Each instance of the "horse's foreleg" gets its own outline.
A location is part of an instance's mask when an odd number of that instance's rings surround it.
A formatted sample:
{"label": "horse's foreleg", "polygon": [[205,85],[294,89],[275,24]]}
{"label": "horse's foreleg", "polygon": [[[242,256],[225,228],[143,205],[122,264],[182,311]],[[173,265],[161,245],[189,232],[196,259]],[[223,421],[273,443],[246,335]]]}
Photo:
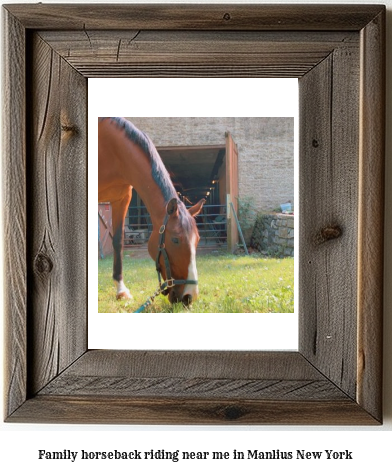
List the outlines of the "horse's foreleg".
{"label": "horse's foreleg", "polygon": [[113,266],[113,278],[117,287],[117,292],[116,296],[118,300],[123,298],[128,299],[132,298],[131,293],[124,283],[123,278],[123,265],[122,261],[123,257],[124,235],[124,222],[131,198],[132,192],[131,187],[128,194],[118,201],[112,202],[112,212],[113,234],[113,247],[114,251]]}

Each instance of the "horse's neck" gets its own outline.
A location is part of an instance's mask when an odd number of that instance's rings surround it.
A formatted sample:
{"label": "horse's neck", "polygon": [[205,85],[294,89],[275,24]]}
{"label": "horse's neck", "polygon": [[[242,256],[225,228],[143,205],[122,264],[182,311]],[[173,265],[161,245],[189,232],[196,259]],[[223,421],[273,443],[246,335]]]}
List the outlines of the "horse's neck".
{"label": "horse's neck", "polygon": [[[141,147],[136,144],[131,140],[123,140],[124,137],[123,132],[115,128],[114,137],[114,142],[121,142],[120,148],[122,155],[124,165],[122,178],[132,186],[136,190],[146,207],[150,215],[154,228],[160,227],[166,214],[166,200],[159,184],[153,179],[151,162]],[[173,186],[165,192],[166,196],[175,197],[176,193]],[[164,186],[168,184],[161,184]]]}

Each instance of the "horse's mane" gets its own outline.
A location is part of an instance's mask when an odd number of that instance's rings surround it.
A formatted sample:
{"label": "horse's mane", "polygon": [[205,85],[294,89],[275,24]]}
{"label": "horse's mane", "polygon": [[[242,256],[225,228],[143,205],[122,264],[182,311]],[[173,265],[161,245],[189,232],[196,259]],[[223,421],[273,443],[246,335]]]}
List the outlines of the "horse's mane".
{"label": "horse's mane", "polygon": [[[116,123],[120,128],[124,129],[127,138],[142,148],[150,160],[152,168],[152,177],[162,191],[164,198],[167,204],[172,197],[177,197],[177,193],[172,182],[168,172],[164,165],[160,156],[154,145],[148,135],[140,130],[131,122],[121,117],[110,117],[111,121]],[[179,207],[181,219],[184,225],[188,228],[192,220],[188,218],[189,214],[186,210],[185,205],[179,200]]]}

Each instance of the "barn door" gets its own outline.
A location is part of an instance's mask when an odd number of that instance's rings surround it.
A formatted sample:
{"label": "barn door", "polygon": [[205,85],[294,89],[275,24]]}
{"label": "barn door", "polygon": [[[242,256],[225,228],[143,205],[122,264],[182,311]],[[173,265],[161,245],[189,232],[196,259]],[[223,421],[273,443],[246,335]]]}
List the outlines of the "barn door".
{"label": "barn door", "polygon": [[99,225],[98,229],[99,251],[99,257],[103,258],[105,256],[113,252],[112,245],[113,236],[112,229],[112,222],[111,207],[109,203],[98,203],[98,221]]}
{"label": "barn door", "polygon": [[227,205],[227,244],[229,253],[234,251],[238,242],[238,230],[235,217],[233,214],[231,205],[232,204],[238,217],[238,149],[230,133],[226,131],[226,183]]}

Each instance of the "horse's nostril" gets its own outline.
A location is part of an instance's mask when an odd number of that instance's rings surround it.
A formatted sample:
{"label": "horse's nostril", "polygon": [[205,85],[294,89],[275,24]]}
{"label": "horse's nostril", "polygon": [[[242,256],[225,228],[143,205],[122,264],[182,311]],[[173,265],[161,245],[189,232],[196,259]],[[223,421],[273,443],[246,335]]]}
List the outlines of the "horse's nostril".
{"label": "horse's nostril", "polygon": [[184,295],[182,299],[182,303],[186,306],[189,306],[192,302],[192,295],[188,294],[187,294],[185,295]]}

